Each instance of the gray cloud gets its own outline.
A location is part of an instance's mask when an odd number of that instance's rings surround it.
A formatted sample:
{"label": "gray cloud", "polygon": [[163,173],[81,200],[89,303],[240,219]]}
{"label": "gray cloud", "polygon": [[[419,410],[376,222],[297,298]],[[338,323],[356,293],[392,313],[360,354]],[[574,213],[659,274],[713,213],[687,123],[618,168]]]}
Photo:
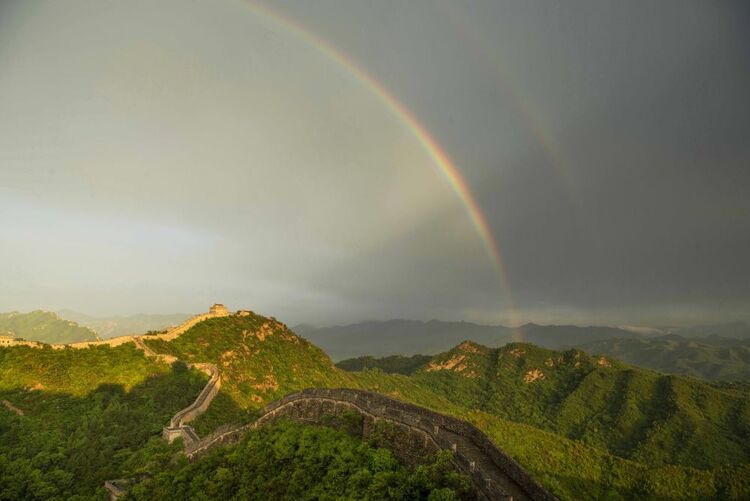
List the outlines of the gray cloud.
{"label": "gray cloud", "polygon": [[[294,322],[332,323],[369,318],[396,317],[509,321],[511,307],[463,206],[410,131],[360,79],[288,29],[241,2],[132,2],[121,4],[82,2],[5,2],[0,8],[0,253],[0,309],[73,308],[96,314],[195,310],[214,300],[255,308]],[[560,5],[543,2],[419,2],[393,3],[277,1],[274,7],[353,58],[406,105],[435,136],[461,168],[501,247],[516,306],[528,320],[624,323],[692,322],[749,316],[750,296],[750,147],[750,50],[747,8],[742,2],[576,2]]]}

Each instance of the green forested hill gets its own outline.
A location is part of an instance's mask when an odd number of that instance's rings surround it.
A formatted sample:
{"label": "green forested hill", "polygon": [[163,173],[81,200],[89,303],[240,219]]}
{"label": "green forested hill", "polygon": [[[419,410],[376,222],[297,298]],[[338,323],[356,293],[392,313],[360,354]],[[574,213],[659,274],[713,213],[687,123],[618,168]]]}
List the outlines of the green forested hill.
{"label": "green forested hill", "polygon": [[407,375],[411,375],[420,367],[428,362],[432,357],[425,355],[402,356],[398,355],[386,356],[388,357],[377,358],[370,356],[366,356],[342,360],[335,365],[339,368],[348,371],[360,371],[368,369],[379,369],[387,373],[391,373]]}
{"label": "green forested hill", "polygon": [[59,318],[57,314],[40,310],[36,310],[28,313],[11,312],[7,313],[0,313],[0,336],[4,333],[10,333],[19,338],[47,343],[70,343],[95,340],[97,336],[93,331],[74,322]]}
{"label": "green forested hill", "polygon": [[712,380],[750,380],[750,339],[738,339],[715,336],[700,338],[686,338],[675,334],[653,338],[612,339],[579,345],[581,349],[593,354],[599,353],[616,358],[632,364],[666,373],[687,375]]}
{"label": "green forested hill", "polygon": [[222,384],[221,392],[211,405],[208,412],[199,418],[195,425],[199,433],[208,433],[221,424],[228,422],[243,422],[253,417],[247,412],[256,409],[291,392],[314,386],[348,386],[350,380],[349,376],[336,368],[322,350],[295,335],[282,324],[272,319],[253,314],[246,316],[234,316],[210,319],[200,323],[173,341],[147,340],[146,344],[157,353],[167,353],[189,362],[211,362],[221,370]]}
{"label": "green forested hill", "polygon": [[192,316],[187,314],[140,314],[125,316],[96,317],[70,310],[62,310],[57,313],[61,318],[75,322],[96,332],[100,338],[105,339],[127,335],[136,335],[143,334],[149,331],[159,331],[175,325],[179,325]]}
{"label": "green forested hill", "polygon": [[178,463],[137,486],[123,499],[128,500],[170,500],[181,501],[191,499],[229,500],[302,499],[312,500],[325,499],[385,499],[409,501],[449,501],[462,499],[468,491],[469,479],[461,476],[450,466],[450,456],[443,453],[429,463],[413,468],[408,468],[399,463],[389,450],[376,448],[343,432],[330,428],[282,422],[247,433],[241,443],[226,450],[217,451],[190,464]]}
{"label": "green forested hill", "polygon": [[719,389],[697,380],[662,374],[625,365],[605,357],[591,357],[581,350],[553,351],[522,343],[512,343],[496,350],[467,342],[448,352],[435,357],[411,378],[416,382],[426,386],[456,403],[510,420],[525,423],[608,451],[619,456],[654,465],[680,465],[711,469],[724,464],[735,465],[750,462],[750,400],[745,393]]}
{"label": "green forested hill", "polygon": [[205,385],[206,377],[201,373],[187,370],[184,365],[167,366],[147,359],[130,344],[115,348],[99,347],[84,350],[18,347],[0,349],[0,500],[40,500],[107,499],[102,486],[104,480],[123,476],[132,463],[138,463],[140,451],[151,441],[153,450],[163,451],[168,449],[159,437],[161,429],[173,414],[190,403]]}

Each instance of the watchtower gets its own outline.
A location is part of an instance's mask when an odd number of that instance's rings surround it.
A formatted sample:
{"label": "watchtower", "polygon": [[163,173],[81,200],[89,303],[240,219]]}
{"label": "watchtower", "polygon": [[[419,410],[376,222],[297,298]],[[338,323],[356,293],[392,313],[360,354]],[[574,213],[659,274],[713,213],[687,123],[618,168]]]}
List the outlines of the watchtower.
{"label": "watchtower", "polygon": [[218,303],[216,303],[211,306],[209,310],[209,313],[216,316],[228,316],[229,312],[227,308],[222,304]]}

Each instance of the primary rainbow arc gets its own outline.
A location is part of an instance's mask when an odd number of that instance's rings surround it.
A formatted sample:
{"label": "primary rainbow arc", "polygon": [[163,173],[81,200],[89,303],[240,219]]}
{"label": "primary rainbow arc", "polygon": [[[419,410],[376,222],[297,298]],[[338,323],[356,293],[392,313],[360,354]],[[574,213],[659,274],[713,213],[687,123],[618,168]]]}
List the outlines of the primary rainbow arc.
{"label": "primary rainbow arc", "polygon": [[455,163],[430,133],[402,103],[379,82],[350,57],[338,48],[311,32],[302,25],[273,8],[249,0],[244,3],[256,12],[291,32],[345,69],[370,89],[394,114],[406,127],[423,147],[462,203],[497,273],[501,288],[509,304],[513,323],[520,324],[515,310],[505,267],[499,247],[489,227],[486,218]]}

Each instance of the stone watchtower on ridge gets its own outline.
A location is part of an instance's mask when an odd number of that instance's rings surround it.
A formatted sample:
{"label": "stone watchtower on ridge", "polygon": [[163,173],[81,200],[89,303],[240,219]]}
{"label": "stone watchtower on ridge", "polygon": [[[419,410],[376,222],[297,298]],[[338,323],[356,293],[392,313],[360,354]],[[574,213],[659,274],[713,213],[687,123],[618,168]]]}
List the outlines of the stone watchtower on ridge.
{"label": "stone watchtower on ridge", "polygon": [[223,304],[217,303],[211,306],[209,310],[209,313],[213,315],[220,316],[225,316],[229,315],[229,311],[228,310]]}

